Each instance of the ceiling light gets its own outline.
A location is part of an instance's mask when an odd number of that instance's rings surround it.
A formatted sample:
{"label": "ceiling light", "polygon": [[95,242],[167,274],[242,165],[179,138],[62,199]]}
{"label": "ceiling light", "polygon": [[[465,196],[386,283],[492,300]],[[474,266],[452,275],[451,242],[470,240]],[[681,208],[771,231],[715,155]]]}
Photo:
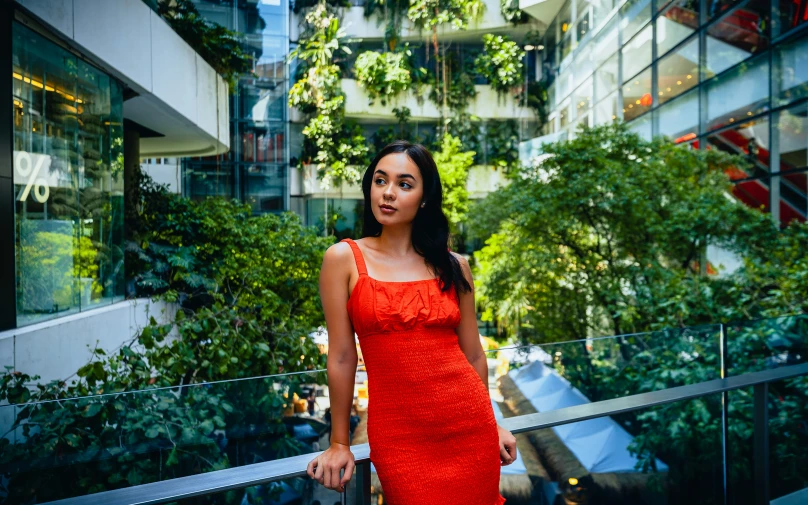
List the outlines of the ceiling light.
{"label": "ceiling light", "polygon": [[536,48],[532,45],[528,44],[529,45],[525,45],[524,48],[527,51],[531,51],[535,49]]}

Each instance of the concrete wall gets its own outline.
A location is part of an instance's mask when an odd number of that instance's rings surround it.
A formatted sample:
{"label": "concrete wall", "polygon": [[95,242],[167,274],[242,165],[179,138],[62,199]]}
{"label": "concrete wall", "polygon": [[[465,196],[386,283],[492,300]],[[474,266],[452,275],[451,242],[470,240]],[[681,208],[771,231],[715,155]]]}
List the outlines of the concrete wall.
{"label": "concrete wall", "polygon": [[141,138],[140,152],[142,157],[157,156],[209,155],[225,152],[229,149],[229,101],[226,83],[168,24],[141,0],[16,0],[18,4],[71,45],[81,50],[90,61],[120,80],[139,95],[125,102],[123,116],[159,133],[163,137]]}
{"label": "concrete wall", "polygon": [[11,366],[16,371],[42,377],[36,382],[43,383],[58,379],[64,380],[74,375],[76,371],[90,360],[96,344],[107,352],[114,352],[131,339],[148,323],[150,316],[161,322],[171,321],[176,311],[175,306],[146,299],[134,299],[17,329],[0,332],[0,367]]}

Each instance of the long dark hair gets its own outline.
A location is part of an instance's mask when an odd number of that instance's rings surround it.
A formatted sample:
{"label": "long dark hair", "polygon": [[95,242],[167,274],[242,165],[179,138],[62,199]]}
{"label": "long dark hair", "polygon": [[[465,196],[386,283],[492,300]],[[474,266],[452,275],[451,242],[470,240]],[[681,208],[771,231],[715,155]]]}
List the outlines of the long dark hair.
{"label": "long dark hair", "polygon": [[431,153],[422,145],[399,140],[386,145],[375,157],[364,174],[362,181],[362,189],[364,197],[364,206],[363,237],[377,237],[381,235],[382,227],[373,214],[370,195],[373,175],[380,160],[389,154],[405,153],[420,170],[424,185],[423,207],[419,207],[413,222],[412,233],[412,242],[414,250],[423,257],[435,272],[440,274],[442,291],[448,291],[453,284],[458,294],[471,291],[471,287],[464,275],[459,262],[449,251],[449,222],[442,209],[442,187],[437,167]]}

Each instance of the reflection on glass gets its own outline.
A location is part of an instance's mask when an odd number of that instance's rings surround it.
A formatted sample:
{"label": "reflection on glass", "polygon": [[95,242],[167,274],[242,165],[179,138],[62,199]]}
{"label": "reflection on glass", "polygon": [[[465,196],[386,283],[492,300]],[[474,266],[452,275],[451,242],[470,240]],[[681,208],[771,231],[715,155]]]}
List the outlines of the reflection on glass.
{"label": "reflection on glass", "polygon": [[616,92],[613,93],[595,106],[595,112],[594,121],[596,125],[605,123],[609,123],[614,120],[618,119],[618,115],[619,111],[618,106],[618,97]]}
{"label": "reflection on glass", "polygon": [[618,51],[618,40],[617,19],[615,16],[610,23],[600,31],[594,40],[591,45],[592,60],[596,68]]}
{"label": "reflection on glass", "polygon": [[592,53],[587,49],[577,51],[573,64],[572,69],[574,77],[574,83],[575,87],[579,86],[582,82],[591,76],[593,70]]}
{"label": "reflection on glass", "polygon": [[607,19],[607,18],[614,8],[616,4],[615,0],[594,0],[590,2],[593,6],[593,14],[594,18],[593,23],[593,27],[597,27],[600,23]]}
{"label": "reflection on glass", "polygon": [[779,45],[775,48],[773,57],[775,64],[773,72],[774,82],[773,99],[780,105],[784,105],[801,98],[808,97],[808,34],[800,39]]}
{"label": "reflection on glass", "polygon": [[651,140],[652,136],[652,121],[651,114],[649,113],[636,120],[632,121],[629,125],[630,130],[636,133],[646,140]]}
{"label": "reflection on glass", "polygon": [[743,63],[735,68],[713,79],[707,83],[707,109],[708,129],[711,130],[729,124],[745,120],[748,116],[752,116],[767,109],[769,97],[769,81],[768,62],[765,54]]}
{"label": "reflection on glass", "polygon": [[620,7],[620,27],[624,43],[628,40],[642,28],[651,18],[651,0],[628,0],[624,5]]}
{"label": "reflection on glass", "polygon": [[618,55],[615,54],[595,72],[595,99],[600,100],[618,87]]}
{"label": "reflection on glass", "polygon": [[651,108],[653,104],[653,98],[651,92],[651,69],[649,68],[624,85],[623,88],[623,107],[622,109],[624,120],[629,121],[637,117]]}
{"label": "reflection on glass", "polygon": [[15,193],[17,284],[17,324],[21,326],[123,299],[123,193],[122,88],[116,81],[19,24],[14,23],[12,76],[14,175]]}
{"label": "reflection on glass", "polygon": [[579,117],[590,109],[592,101],[592,79],[590,78],[573,93],[572,98],[572,108],[575,118]]}
{"label": "reflection on glass", "polygon": [[707,30],[706,73],[707,78],[719,73],[728,68],[767,48],[769,44],[766,33],[768,27],[770,3],[766,0],[751,0],[717,22]]}
{"label": "reflection on glass", "polygon": [[235,197],[234,188],[233,175],[231,169],[231,165],[227,164],[219,165],[214,162],[196,161],[186,161],[183,172],[184,174],[184,181],[183,188],[189,198],[196,200],[201,200],[208,197],[217,196],[229,199]]}
{"label": "reflection on glass", "polygon": [[662,104],[685,92],[698,84],[699,38],[695,38],[664,58],[660,59],[658,63],[658,103]]}
{"label": "reflection on glass", "polygon": [[733,184],[733,193],[737,198],[753,208],[759,208],[768,212],[770,203],[769,178],[770,141],[769,136],[769,123],[768,116],[744,122],[739,121],[732,127],[710,135],[707,139],[707,148],[720,150],[741,156],[745,159],[747,166],[735,166],[728,170],[729,177],[733,180],[743,180],[751,177],[756,179]]}
{"label": "reflection on glass", "polygon": [[658,134],[670,137],[677,144],[689,141],[697,137],[698,131],[699,114],[698,103],[698,91],[694,90],[675,100],[659,107],[656,113],[657,129]]}
{"label": "reflection on glass", "polygon": [[578,20],[576,24],[576,31],[577,37],[580,42],[583,38],[591,29],[589,15],[590,14],[586,10]]}
{"label": "reflection on glass", "polygon": [[669,7],[656,21],[657,52],[658,56],[662,56],[680,42],[695,32],[698,27],[698,0],[679,0]]}
{"label": "reflection on glass", "polygon": [[777,34],[783,34],[807,22],[808,22],[808,4],[803,0],[780,0],[776,3],[779,8],[779,17],[777,25]]}
{"label": "reflection on glass", "polygon": [[778,137],[778,149],[780,164],[780,171],[786,174],[780,177],[780,215],[782,223],[788,223],[794,220],[805,222],[808,215],[808,173],[804,171],[808,166],[808,103],[782,111],[776,115],[775,126]]}
{"label": "reflection on glass", "polygon": [[627,44],[623,46],[622,51],[623,58],[622,65],[622,75],[624,82],[632,78],[638,72],[650,64],[652,59],[652,26],[650,25],[643,30]]}
{"label": "reflection on glass", "polygon": [[252,205],[254,213],[262,213],[272,211],[280,211],[284,209],[287,180],[286,179],[286,169],[284,165],[255,164],[257,165],[242,165],[242,172],[245,183],[245,202]]}

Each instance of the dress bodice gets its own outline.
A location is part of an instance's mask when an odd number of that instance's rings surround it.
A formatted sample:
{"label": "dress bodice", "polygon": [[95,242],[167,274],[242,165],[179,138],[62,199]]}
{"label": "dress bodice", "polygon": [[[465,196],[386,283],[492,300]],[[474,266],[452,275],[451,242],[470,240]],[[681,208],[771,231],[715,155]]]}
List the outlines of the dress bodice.
{"label": "dress bodice", "polygon": [[435,328],[456,328],[461,320],[458,298],[454,286],[445,292],[440,289],[440,278],[411,281],[380,281],[368,276],[363,256],[359,247],[352,239],[345,238],[353,252],[359,274],[359,278],[350,295],[347,305],[347,309],[355,331],[360,338],[369,334],[385,332],[397,332]]}

